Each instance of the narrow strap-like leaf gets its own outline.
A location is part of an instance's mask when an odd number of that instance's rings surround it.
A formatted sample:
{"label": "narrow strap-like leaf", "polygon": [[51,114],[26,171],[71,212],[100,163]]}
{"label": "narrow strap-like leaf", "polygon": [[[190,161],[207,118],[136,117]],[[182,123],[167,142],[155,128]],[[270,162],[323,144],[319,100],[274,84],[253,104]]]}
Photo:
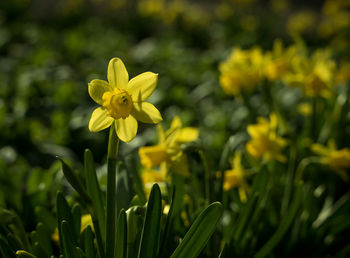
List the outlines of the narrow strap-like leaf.
{"label": "narrow strap-like leaf", "polygon": [[128,171],[126,166],[122,163],[120,165],[117,170],[116,181],[116,194],[117,198],[116,207],[116,214],[119,214],[122,209],[127,210],[129,207],[129,205],[133,195],[131,186],[130,185],[129,171]]}
{"label": "narrow strap-like leaf", "polygon": [[43,223],[39,222],[36,227],[37,239],[36,241],[39,242],[43,249],[47,255],[48,256],[52,254],[52,248],[50,239],[50,235],[49,230]]}
{"label": "narrow strap-like leaf", "polygon": [[94,238],[92,230],[89,224],[84,231],[83,233],[84,237],[84,239],[85,253],[87,258],[95,258],[96,256],[96,251],[94,247]]}
{"label": "narrow strap-like leaf", "polygon": [[57,225],[57,221],[53,214],[46,209],[42,207],[37,206],[36,208],[35,206],[35,214],[38,220],[44,224],[48,227],[50,233],[52,233],[54,232]]}
{"label": "narrow strap-like leaf", "polygon": [[175,185],[173,185],[172,190],[172,196],[171,198],[169,211],[167,215],[166,222],[165,226],[164,233],[161,243],[159,255],[160,258],[164,257],[165,254],[164,254],[166,247],[166,246],[170,231],[170,227],[173,220],[172,213],[173,215],[173,208],[175,197],[176,192],[176,188]]}
{"label": "narrow strap-like leaf", "polygon": [[277,245],[281,240],[288,229],[292,223],[299,208],[302,196],[302,190],[303,185],[301,184],[297,187],[296,192],[293,200],[291,204],[286,216],[283,219],[280,225],[277,230],[262,248],[256,253],[255,258],[262,258],[267,256]]}
{"label": "narrow strap-like leaf", "polygon": [[86,204],[90,204],[91,202],[91,200],[86,191],[83,185],[71,167],[62,160],[63,159],[57,158],[61,161],[62,165],[62,170],[67,180],[71,185],[79,194],[86,203]]}
{"label": "narrow strap-like leaf", "polygon": [[[59,192],[57,195],[57,220],[59,235],[60,246],[61,252],[63,255],[65,252],[65,247],[63,243],[63,240],[61,226],[62,221],[64,220],[69,224],[69,228],[73,228],[74,226],[73,216],[72,216],[70,208],[65,198],[62,193]],[[75,239],[72,240],[75,242]]]}
{"label": "narrow strap-like leaf", "polygon": [[35,258],[37,257],[32,254],[26,251],[22,250],[18,250],[16,253],[17,256],[21,258]]}
{"label": "narrow strap-like leaf", "polygon": [[105,241],[105,211],[103,203],[103,198],[97,178],[92,152],[88,149],[86,149],[84,155],[84,167],[86,183],[87,191],[93,202],[93,204],[96,210],[96,213],[100,228],[103,241],[104,239]]}
{"label": "narrow strap-like leaf", "polygon": [[127,225],[126,214],[123,208],[120,212],[117,223],[117,227],[116,244],[116,250],[115,257],[118,258],[122,258],[126,257],[127,249]]}
{"label": "narrow strap-like leaf", "polygon": [[62,238],[63,238],[62,241],[64,246],[65,254],[65,258],[79,258],[79,255],[76,249],[76,246],[73,239],[72,234],[73,234],[69,223],[65,220],[63,220],[61,224]]}
{"label": "narrow strap-like leaf", "polygon": [[159,244],[160,234],[160,223],[162,211],[161,197],[161,193],[158,184],[154,184],[151,190],[145,216],[141,238],[139,251],[138,256],[140,258],[153,258],[157,256]]}
{"label": "narrow strap-like leaf", "polygon": [[197,257],[211,236],[215,229],[217,223],[221,217],[222,213],[222,205],[218,202],[214,202],[208,206],[205,210],[200,213],[193,223],[181,242],[172,255],[171,258],[193,258]]}
{"label": "narrow strap-like leaf", "polygon": [[75,239],[79,239],[81,226],[81,214],[82,214],[80,205],[79,204],[75,204],[72,209],[72,215],[74,223],[74,228],[71,230],[74,230],[74,235]]}

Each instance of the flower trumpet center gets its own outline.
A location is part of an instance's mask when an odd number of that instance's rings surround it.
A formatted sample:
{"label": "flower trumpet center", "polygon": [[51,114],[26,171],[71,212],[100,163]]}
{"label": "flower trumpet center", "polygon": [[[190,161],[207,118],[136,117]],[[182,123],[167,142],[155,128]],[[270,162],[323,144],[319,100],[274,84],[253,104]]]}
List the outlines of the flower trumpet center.
{"label": "flower trumpet center", "polygon": [[132,102],[131,96],[129,95],[127,91],[118,89],[119,88],[115,88],[113,91],[109,91],[104,93],[102,97],[103,101],[103,105],[107,110],[109,115],[115,119],[123,118],[123,119],[127,118],[132,110],[133,103]]}

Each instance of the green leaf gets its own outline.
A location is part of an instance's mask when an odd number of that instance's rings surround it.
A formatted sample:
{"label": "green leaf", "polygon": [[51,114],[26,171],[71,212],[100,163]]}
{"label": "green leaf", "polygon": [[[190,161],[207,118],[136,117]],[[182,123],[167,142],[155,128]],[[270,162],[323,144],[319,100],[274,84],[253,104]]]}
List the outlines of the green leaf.
{"label": "green leaf", "polygon": [[22,250],[18,250],[16,253],[17,256],[21,258],[35,258],[37,257],[32,254],[26,251]]}
{"label": "green leaf", "polygon": [[81,214],[82,214],[80,205],[79,204],[75,204],[72,209],[72,215],[74,223],[74,229],[73,227],[75,239],[79,239],[81,226]]}
{"label": "green leaf", "polygon": [[52,233],[55,231],[57,224],[57,219],[55,218],[51,212],[44,208],[37,206],[39,207],[35,207],[35,214],[38,220],[44,224],[48,227],[50,233]]}
{"label": "green leaf", "polygon": [[80,247],[76,247],[76,250],[78,254],[79,258],[86,258],[86,255]]}
{"label": "green leaf", "polygon": [[191,226],[181,242],[172,255],[171,258],[192,258],[197,257],[211,236],[215,229],[216,225],[221,217],[223,211],[221,203],[218,202],[214,202],[207,207],[204,211],[202,211]]}
{"label": "green leaf", "polygon": [[87,258],[95,258],[96,256],[96,251],[94,247],[94,238],[92,230],[89,224],[84,231],[83,233],[84,239],[84,244],[85,248],[84,250],[86,254]]}
{"label": "green leaf", "polygon": [[[96,210],[96,213],[99,224],[102,239],[105,241],[105,224],[106,226],[105,217],[105,209],[104,209],[102,193],[99,186],[98,182],[93,158],[92,153],[89,149],[86,149],[84,155],[84,167],[86,182],[87,191],[92,200],[94,206]],[[94,223],[94,227],[96,228],[96,226]]]}
{"label": "green leaf", "polygon": [[126,214],[124,209],[123,208],[120,212],[117,223],[117,227],[116,244],[116,250],[115,257],[118,258],[122,258],[126,257],[127,249],[127,225]]}
{"label": "green leaf", "polygon": [[146,208],[143,206],[133,206],[126,211],[127,219],[127,257],[129,258],[133,258],[137,257],[139,248],[139,246],[143,224],[145,213]]}
{"label": "green leaf", "polygon": [[6,241],[1,237],[0,238],[0,248],[1,254],[2,254],[4,258],[16,258],[16,255],[15,254],[8,245]]}
{"label": "green leaf", "polygon": [[117,199],[116,206],[116,214],[119,214],[122,209],[127,210],[129,207],[129,205],[133,195],[129,176],[129,172],[124,164],[120,164],[120,165],[117,170],[116,181],[116,195]]}
{"label": "green leaf", "polygon": [[79,255],[76,249],[75,241],[74,240],[72,236],[73,236],[73,232],[71,230],[72,228],[68,222],[69,221],[63,220],[61,224],[62,240],[62,244],[63,242],[65,253],[64,251],[65,257],[66,258],[79,258]]}
{"label": "green leaf", "polygon": [[34,253],[36,257],[41,258],[45,258],[49,256],[45,253],[45,252],[41,245],[37,242],[35,242],[33,246],[33,253]]}
{"label": "green leaf", "polygon": [[[59,233],[60,245],[61,253],[65,253],[65,246],[63,243],[63,238],[62,234],[61,225],[64,219],[68,224],[68,228],[74,228],[74,223],[73,216],[72,216],[70,208],[65,198],[62,193],[58,192],[57,197],[57,224],[59,225],[58,230],[59,228]],[[75,243],[75,239],[73,238],[74,243]]]}
{"label": "green leaf", "polygon": [[62,165],[62,169],[65,176],[67,180],[71,185],[79,194],[86,203],[86,204],[90,204],[92,202],[85,189],[83,185],[71,167],[66,164],[62,159],[58,158],[61,161]]}
{"label": "green leaf", "polygon": [[42,223],[40,221],[37,225],[36,230],[37,236],[37,240],[40,244],[47,255],[48,256],[52,254],[52,248],[50,238],[50,234],[47,227]]}
{"label": "green leaf", "polygon": [[153,258],[157,256],[159,244],[160,234],[160,222],[162,213],[161,194],[158,184],[154,184],[151,190],[147,207],[142,231],[141,236],[140,246],[138,256],[140,258]]}
{"label": "green leaf", "polygon": [[295,195],[286,216],[282,219],[281,223],[277,230],[262,248],[258,251],[254,257],[257,258],[261,258],[265,257],[270,254],[272,250],[276,247],[283,237],[292,223],[299,208],[302,197],[302,190],[303,185],[301,184],[297,186],[297,187]]}
{"label": "green leaf", "polygon": [[7,239],[9,247],[13,250],[18,250],[23,248],[21,243],[19,239],[13,234],[12,233],[8,233],[7,235]]}
{"label": "green leaf", "polygon": [[172,194],[171,198],[169,211],[167,215],[165,227],[163,236],[160,249],[159,256],[160,257],[164,257],[164,253],[167,245],[168,237],[169,239],[170,228],[173,221],[173,215],[172,217],[175,197],[176,189],[175,185],[173,185],[172,190]]}

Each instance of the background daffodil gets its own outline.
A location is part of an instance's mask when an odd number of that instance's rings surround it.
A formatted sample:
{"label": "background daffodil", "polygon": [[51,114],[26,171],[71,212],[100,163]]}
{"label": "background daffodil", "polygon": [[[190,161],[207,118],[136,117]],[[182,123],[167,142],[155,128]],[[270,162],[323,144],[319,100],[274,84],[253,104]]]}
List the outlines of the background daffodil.
{"label": "background daffodil", "polygon": [[264,158],[266,161],[277,160],[281,162],[286,162],[287,159],[282,153],[283,148],[288,144],[284,138],[278,136],[276,131],[277,129],[277,116],[273,112],[270,116],[270,121],[263,117],[258,117],[258,123],[248,126],[247,130],[252,139],[246,144],[246,148],[249,154],[256,158]]}
{"label": "background daffodil", "polygon": [[92,132],[97,132],[110,126],[114,123],[117,135],[123,142],[130,142],[136,136],[138,124],[137,120],[146,123],[159,123],[162,119],[161,114],[155,106],[145,101],[153,92],[157,83],[158,75],[151,72],[145,72],[135,77],[129,81],[129,75],[121,59],[117,58],[110,59],[107,73],[108,81],[95,79],[90,82],[88,87],[89,95],[95,102],[101,106],[93,111],[89,124],[89,130]]}
{"label": "background daffodil", "polygon": [[241,202],[246,202],[247,200],[247,193],[249,192],[250,188],[245,179],[245,171],[241,163],[242,156],[240,152],[236,152],[231,162],[232,162],[232,169],[228,170],[225,170],[223,187],[225,191],[238,187],[238,191],[240,198]]}
{"label": "background daffodil", "polygon": [[346,172],[346,170],[350,168],[350,150],[349,148],[337,149],[335,142],[331,139],[328,143],[328,147],[320,144],[312,144],[311,149],[314,153],[320,156],[322,164],[327,165],[333,170],[345,181],[349,181],[349,177]]}
{"label": "background daffodil", "polygon": [[198,138],[198,129],[192,127],[188,127],[182,128],[182,124],[179,117],[175,117],[172,122],[170,128],[165,133],[163,129],[159,124],[158,129],[159,144],[152,146],[141,147],[139,150],[139,154],[141,163],[145,168],[150,169],[159,165],[166,171],[172,170],[177,173],[186,176],[190,173],[188,171],[187,156],[183,152],[181,148],[181,144],[182,144],[194,141]]}

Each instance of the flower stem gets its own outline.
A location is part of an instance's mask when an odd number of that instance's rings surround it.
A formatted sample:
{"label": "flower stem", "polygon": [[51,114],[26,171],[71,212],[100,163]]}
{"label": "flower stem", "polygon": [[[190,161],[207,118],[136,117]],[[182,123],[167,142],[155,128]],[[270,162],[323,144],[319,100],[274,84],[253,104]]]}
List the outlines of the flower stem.
{"label": "flower stem", "polygon": [[116,134],[114,124],[110,128],[109,139],[108,143],[107,166],[107,189],[106,212],[106,257],[114,257],[115,251],[116,214],[116,168],[117,160],[119,145],[119,139]]}

